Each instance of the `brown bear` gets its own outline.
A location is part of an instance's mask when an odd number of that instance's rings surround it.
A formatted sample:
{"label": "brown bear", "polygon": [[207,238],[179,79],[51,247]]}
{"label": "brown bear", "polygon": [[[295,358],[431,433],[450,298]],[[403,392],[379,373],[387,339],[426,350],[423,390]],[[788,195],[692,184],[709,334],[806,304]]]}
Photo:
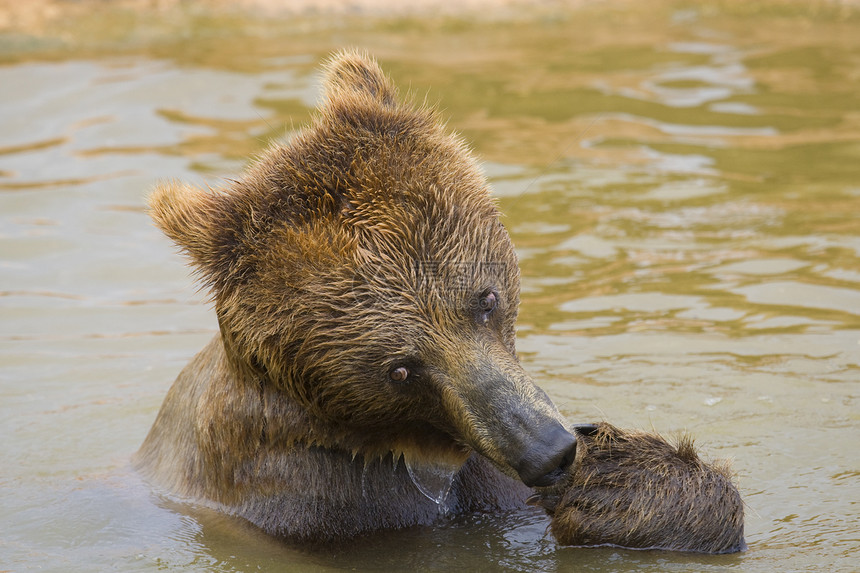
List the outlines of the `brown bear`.
{"label": "brown bear", "polygon": [[433,110],[401,103],[394,85],[368,56],[348,51],[337,55],[326,65],[324,101],[310,125],[288,143],[271,147],[241,178],[222,189],[205,190],[178,183],[160,184],[150,199],[151,214],[158,226],[183,250],[212,294],[220,332],[177,377],[134,463],[154,483],[176,495],[243,517],[269,533],[301,541],[326,541],[377,530],[433,523],[441,514],[522,508],[532,486],[549,486],[561,477],[575,456],[576,439],[547,395],[533,383],[516,359],[515,328],[519,299],[519,273],[514,249],[483,175],[460,139],[446,131]]}
{"label": "brown bear", "polygon": [[[485,180],[460,139],[446,132],[434,111],[401,103],[391,82],[368,56],[342,51],[325,68],[325,101],[309,126],[287,144],[273,146],[238,180],[223,189],[204,190],[176,183],[160,185],[150,199],[152,218],[186,253],[213,297],[220,332],[177,377],[134,463],[153,482],[173,494],[245,518],[267,532],[302,542],[326,542],[384,529],[434,523],[442,515],[523,508],[533,486],[544,488],[536,501],[553,513],[552,529],[562,543],[727,550],[723,541],[703,542],[700,536],[722,540],[719,521],[691,520],[689,508],[674,509],[674,495],[709,512],[715,503],[734,502],[736,492],[716,490],[688,455],[676,455],[638,435],[582,438],[576,465],[577,439],[550,400],[530,379],[516,359],[514,327],[519,303],[519,276],[515,253]],[[603,444],[633,460],[666,464],[654,470],[607,456]],[[729,518],[730,537],[739,517],[723,512],[713,518]],[[612,478],[605,482],[594,477],[605,469]],[[627,502],[624,512],[604,504]]]}
{"label": "brown bear", "polygon": [[674,447],[658,435],[638,431],[622,430],[605,423],[577,426],[578,445],[576,457],[565,478],[552,487],[540,488],[528,501],[546,509],[551,517],[551,531],[560,544],[586,546],[606,544],[641,549],[650,548],[709,553],[727,553],[744,550],[743,502],[734,484],[727,463],[708,465],[700,460],[690,438],[682,437]]}

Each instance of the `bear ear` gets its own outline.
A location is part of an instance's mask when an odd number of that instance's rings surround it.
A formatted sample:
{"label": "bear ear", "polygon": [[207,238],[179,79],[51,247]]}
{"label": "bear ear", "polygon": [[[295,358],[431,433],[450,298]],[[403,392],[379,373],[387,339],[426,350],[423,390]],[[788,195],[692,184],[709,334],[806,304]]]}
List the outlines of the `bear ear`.
{"label": "bear ear", "polygon": [[225,224],[227,218],[225,208],[228,197],[224,194],[177,182],[158,184],[148,200],[149,213],[158,227],[184,251],[207,284],[217,289],[224,286],[223,277],[227,276],[233,254],[225,248],[224,233],[229,230]]}
{"label": "bear ear", "polygon": [[353,94],[365,97],[387,106],[395,106],[397,102],[397,91],[394,85],[381,69],[375,60],[365,52],[357,50],[344,50],[335,54],[324,66],[324,92],[326,100],[330,102],[341,98],[347,94]]}

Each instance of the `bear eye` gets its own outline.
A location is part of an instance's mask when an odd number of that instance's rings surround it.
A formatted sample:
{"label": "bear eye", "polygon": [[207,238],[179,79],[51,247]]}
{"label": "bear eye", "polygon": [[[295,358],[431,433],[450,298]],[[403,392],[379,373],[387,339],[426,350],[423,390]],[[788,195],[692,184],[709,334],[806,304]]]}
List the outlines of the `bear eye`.
{"label": "bear eye", "polygon": [[491,291],[480,298],[479,302],[479,306],[482,311],[486,313],[489,313],[493,311],[497,305],[497,295]]}
{"label": "bear eye", "polygon": [[405,367],[401,366],[391,370],[389,373],[389,378],[394,382],[400,383],[404,382],[408,379],[409,375],[409,370]]}
{"label": "bear eye", "polygon": [[479,298],[478,303],[478,308],[480,315],[481,322],[488,322],[489,316],[498,305],[498,295],[493,291],[488,291]]}

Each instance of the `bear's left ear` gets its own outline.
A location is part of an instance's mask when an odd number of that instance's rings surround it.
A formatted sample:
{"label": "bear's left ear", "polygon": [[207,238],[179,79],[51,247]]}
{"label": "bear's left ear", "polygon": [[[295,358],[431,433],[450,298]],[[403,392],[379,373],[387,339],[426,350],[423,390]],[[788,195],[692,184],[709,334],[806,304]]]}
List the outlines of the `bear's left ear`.
{"label": "bear's left ear", "polygon": [[205,190],[189,185],[176,182],[158,184],[149,198],[149,213],[158,227],[182,249],[206,283],[216,291],[223,289],[236,255],[230,244],[236,242],[229,240],[230,229],[228,212],[230,199],[226,194]]}
{"label": "bear's left ear", "polygon": [[397,106],[397,90],[393,83],[385,74],[374,59],[365,52],[357,50],[343,50],[335,54],[324,66],[324,90],[326,100],[330,102],[341,99],[346,95],[354,95],[367,98],[385,106]]}

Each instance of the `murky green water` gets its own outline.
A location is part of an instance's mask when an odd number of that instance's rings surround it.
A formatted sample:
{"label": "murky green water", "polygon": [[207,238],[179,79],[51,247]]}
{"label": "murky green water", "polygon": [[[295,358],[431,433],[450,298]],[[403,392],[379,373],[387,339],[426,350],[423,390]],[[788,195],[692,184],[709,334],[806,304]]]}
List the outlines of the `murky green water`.
{"label": "murky green water", "polygon": [[[498,18],[378,19],[226,16],[191,10],[145,13],[102,9],[0,34],[0,563],[0,570],[103,571],[204,570],[227,571],[430,570],[605,571],[855,571],[860,565],[860,408],[860,18],[853,10],[801,3],[765,5],[652,2],[513,14]],[[688,429],[711,456],[732,458],[746,502],[748,552],[714,557],[655,552],[559,548],[544,534],[545,522],[520,515],[477,517],[434,528],[392,533],[324,553],[292,549],[219,515],[179,507],[152,495],[127,468],[175,375],[216,329],[214,318],[170,244],[150,224],[143,210],[144,195],[157,179],[178,178],[204,183],[235,175],[248,157],[304,121],[319,92],[314,67],[331,51],[343,45],[360,45],[375,53],[401,86],[437,102],[485,160],[521,258],[524,288],[518,345],[527,368],[571,419],[652,428],[668,435]]]}

